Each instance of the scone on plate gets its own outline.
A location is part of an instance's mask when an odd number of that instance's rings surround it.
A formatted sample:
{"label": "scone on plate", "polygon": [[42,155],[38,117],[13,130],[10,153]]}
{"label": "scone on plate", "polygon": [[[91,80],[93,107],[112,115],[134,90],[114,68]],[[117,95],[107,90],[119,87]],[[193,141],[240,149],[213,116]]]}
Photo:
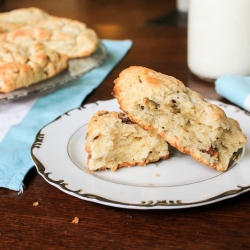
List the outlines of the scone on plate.
{"label": "scone on plate", "polygon": [[0,46],[0,92],[9,92],[16,89],[33,84],[53,76],[67,68],[68,64],[67,62],[68,60],[67,56],[59,54],[55,51],[51,50],[40,43],[32,42],[29,47],[26,47],[19,45],[14,44],[10,42],[2,42]]}
{"label": "scone on plate", "polygon": [[131,120],[137,123],[145,129],[154,130],[173,146],[180,150],[181,152],[189,154],[198,161],[219,171],[225,171],[228,167],[232,155],[245,144],[247,138],[243,134],[237,121],[227,117],[223,110],[217,106],[209,103],[199,94],[184,86],[182,82],[170,76],[165,75],[144,67],[137,66],[133,66],[121,72],[119,76],[114,82],[115,86],[113,92],[119,103],[120,107]]}
{"label": "scone on plate", "polygon": [[88,169],[91,171],[110,169],[114,171],[118,168],[139,165],[143,166],[148,163],[157,161],[160,159],[167,159],[169,155],[167,142],[154,131],[147,131],[143,129],[137,124],[133,122],[121,112],[111,112],[102,110],[93,115],[88,124],[85,149],[88,153]]}

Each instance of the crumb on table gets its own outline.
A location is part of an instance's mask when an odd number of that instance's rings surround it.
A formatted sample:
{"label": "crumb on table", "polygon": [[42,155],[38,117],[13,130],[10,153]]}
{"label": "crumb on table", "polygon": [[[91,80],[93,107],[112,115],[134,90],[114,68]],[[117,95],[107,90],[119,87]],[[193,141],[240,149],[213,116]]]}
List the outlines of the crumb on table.
{"label": "crumb on table", "polygon": [[76,217],[72,220],[72,223],[77,224],[79,223],[79,219],[80,218]]}
{"label": "crumb on table", "polygon": [[37,201],[33,203],[33,206],[39,206],[40,205],[38,201]]}

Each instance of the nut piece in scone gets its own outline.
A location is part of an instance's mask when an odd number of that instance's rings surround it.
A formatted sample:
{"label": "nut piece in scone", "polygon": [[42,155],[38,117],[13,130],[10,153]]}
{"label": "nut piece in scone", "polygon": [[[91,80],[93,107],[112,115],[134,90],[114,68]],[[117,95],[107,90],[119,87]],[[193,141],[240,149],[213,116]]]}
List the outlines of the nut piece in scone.
{"label": "nut piece in scone", "polygon": [[219,171],[223,171],[227,170],[230,160],[233,154],[246,143],[246,137],[242,132],[238,122],[231,118],[228,118],[221,108],[208,102],[199,94],[184,86],[182,82],[171,76],[165,75],[147,68],[138,66],[133,66],[122,71],[119,76],[114,82],[115,86],[113,92],[119,103],[120,107],[131,120],[139,124],[145,129],[153,129],[167,141],[182,152],[189,154],[195,159],[200,162]]}
{"label": "nut piece in scone", "polygon": [[133,122],[124,114],[120,112],[110,112],[102,110],[93,115],[88,124],[85,149],[88,153],[88,169],[91,171],[109,169],[114,171],[118,168],[139,165],[143,166],[148,163],[157,161],[161,159],[167,159],[169,156],[168,145],[166,141],[155,132],[145,130],[137,124]]}

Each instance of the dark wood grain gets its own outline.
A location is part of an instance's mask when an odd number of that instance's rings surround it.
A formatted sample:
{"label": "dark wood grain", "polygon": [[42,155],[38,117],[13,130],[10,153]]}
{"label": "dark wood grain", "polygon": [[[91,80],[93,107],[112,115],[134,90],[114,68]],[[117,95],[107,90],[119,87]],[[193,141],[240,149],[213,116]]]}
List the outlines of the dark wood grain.
{"label": "dark wood grain", "polygon": [[19,8],[36,7],[43,9],[53,15],[75,19],[86,22],[89,26],[96,24],[112,24],[128,26],[142,25],[149,20],[172,13],[175,9],[176,5],[175,0],[157,0],[157,3],[153,4],[151,0],[124,0],[120,1],[114,0],[44,0],[17,0],[13,1],[5,0],[0,0],[0,11],[8,11]]}
{"label": "dark wood grain", "polygon": [[[20,194],[16,192],[0,188],[0,243],[1,249],[119,249],[249,249],[250,241],[250,193],[248,192],[237,197],[209,205],[194,208],[170,210],[138,210],[122,209],[101,205],[78,199],[63,192],[47,183],[37,172],[33,167],[24,180],[24,192]],[[114,24],[92,24],[101,38],[116,39],[133,39],[133,46],[126,56],[107,77],[100,86],[95,90],[84,100],[83,104],[112,98],[113,82],[121,70],[132,65],[142,65],[176,77],[183,81],[185,85],[211,99],[226,101],[216,94],[213,84],[204,82],[193,76],[189,71],[187,65],[187,28],[165,27],[151,27],[132,25],[126,26]],[[66,13],[69,8],[69,17],[80,19],[78,15],[80,10],[74,12],[71,5],[66,5],[64,0],[59,7]],[[76,215],[81,221],[77,224],[70,223]],[[5,2],[5,8],[14,3]],[[41,204],[36,207],[32,205],[37,201]],[[21,1],[15,1],[21,7]],[[77,4],[81,1],[71,1]],[[37,7],[41,7],[36,0]]]}

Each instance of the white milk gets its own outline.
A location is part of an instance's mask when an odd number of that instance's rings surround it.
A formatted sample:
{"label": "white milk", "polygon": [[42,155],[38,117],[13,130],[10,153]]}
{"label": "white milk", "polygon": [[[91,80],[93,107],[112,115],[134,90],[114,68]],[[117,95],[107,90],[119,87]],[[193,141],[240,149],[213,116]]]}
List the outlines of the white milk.
{"label": "white milk", "polygon": [[250,0],[190,0],[188,23],[188,64],[189,68],[193,73],[201,78],[209,80],[213,80],[222,75],[231,74],[250,75]]}
{"label": "white milk", "polygon": [[188,12],[189,0],[177,0],[176,3],[177,10],[181,12]]}

